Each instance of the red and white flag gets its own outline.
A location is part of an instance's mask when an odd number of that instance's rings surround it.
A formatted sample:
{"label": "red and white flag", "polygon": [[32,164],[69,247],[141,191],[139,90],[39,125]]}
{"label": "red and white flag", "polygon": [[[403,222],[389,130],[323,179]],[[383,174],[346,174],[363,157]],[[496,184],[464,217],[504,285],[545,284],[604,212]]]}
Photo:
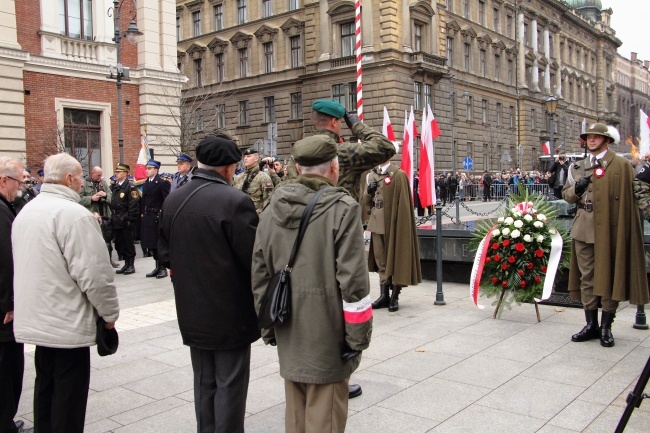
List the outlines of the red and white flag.
{"label": "red and white flag", "polygon": [[414,139],[417,135],[417,129],[414,117],[413,108],[411,106],[410,116],[405,110],[405,122],[403,131],[402,154],[401,164],[400,168],[405,172],[409,180],[411,193],[413,194],[414,165],[413,161]]}
{"label": "red and white flag", "polygon": [[434,117],[429,106],[423,112],[422,129],[420,151],[419,184],[419,196],[422,207],[427,207],[436,204],[436,196],[434,170],[433,126],[435,124],[438,136],[440,132]]}
{"label": "red and white flag", "polygon": [[383,117],[382,134],[388,138],[391,142],[395,142],[396,140],[394,132],[388,113],[387,109],[384,105]]}
{"label": "red and white flag", "polygon": [[639,154],[640,158],[644,158],[646,156],[650,153],[650,120],[644,111],[639,109],[640,113],[640,131]]}
{"label": "red and white flag", "polygon": [[550,155],[551,150],[550,147],[550,142],[548,141],[542,144],[542,150],[544,155]]}
{"label": "red and white flag", "polygon": [[432,140],[434,140],[438,138],[441,134],[441,132],[437,122],[431,110],[430,106],[427,106],[430,120],[431,128],[431,136]]}
{"label": "red and white flag", "polygon": [[146,164],[151,158],[150,152],[148,146],[148,140],[146,135],[141,135],[141,147],[136,165],[134,176],[135,180],[139,180],[147,178],[146,171]]}

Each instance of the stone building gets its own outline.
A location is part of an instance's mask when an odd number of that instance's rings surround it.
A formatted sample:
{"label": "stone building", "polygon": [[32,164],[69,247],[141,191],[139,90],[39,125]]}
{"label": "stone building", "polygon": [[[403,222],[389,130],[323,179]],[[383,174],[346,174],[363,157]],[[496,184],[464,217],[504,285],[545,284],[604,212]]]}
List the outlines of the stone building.
{"label": "stone building", "polygon": [[[423,107],[430,103],[443,134],[436,142],[436,170],[451,170],[454,150],[458,170],[467,156],[473,157],[473,171],[537,167],[542,144],[550,138],[550,120],[543,102],[551,93],[560,100],[553,122],[555,147],[562,145],[568,151],[577,151],[582,120],[618,123],[615,75],[617,47],[621,44],[608,24],[612,10],[603,11],[598,0],[473,0],[381,1],[362,0],[363,99],[365,123],[380,129],[385,105],[400,136],[405,111],[413,105],[419,125]],[[192,128],[194,139],[214,130],[236,139],[241,147],[260,145],[268,147],[277,134],[277,154],[287,157],[291,144],[311,130],[309,115],[311,102],[319,98],[334,98],[353,111],[356,104],[355,13],[353,0],[177,0],[176,17],[179,69],[189,77],[183,92],[191,113],[202,113]],[[596,7],[598,14],[590,15]]]}
{"label": "stone building", "polygon": [[640,109],[649,115],[650,103],[650,61],[638,59],[637,53],[632,52],[629,60],[619,54],[617,60],[617,91],[619,112],[621,117],[620,130],[622,141],[629,140],[636,145],[638,136],[640,138],[639,111]]}
{"label": "stone building", "polygon": [[[0,4],[0,119],[0,153],[20,158],[33,170],[42,167],[43,159],[50,154],[62,151],[70,152],[79,159],[86,170],[93,165],[100,165],[109,176],[119,159],[116,79],[109,78],[109,66],[116,64],[116,44],[111,40],[114,36],[113,0],[3,0]],[[178,133],[173,114],[179,107],[180,85],[185,79],[177,70],[174,31],[174,0],[124,0],[120,17],[120,30],[125,31],[133,18],[142,34],[135,45],[123,38],[119,61],[130,70],[130,79],[122,84],[124,161],[134,166],[140,147],[140,136],[147,124],[149,139],[158,156],[168,153],[167,161],[173,166],[174,160],[164,146],[156,147],[159,143],[173,142]]]}

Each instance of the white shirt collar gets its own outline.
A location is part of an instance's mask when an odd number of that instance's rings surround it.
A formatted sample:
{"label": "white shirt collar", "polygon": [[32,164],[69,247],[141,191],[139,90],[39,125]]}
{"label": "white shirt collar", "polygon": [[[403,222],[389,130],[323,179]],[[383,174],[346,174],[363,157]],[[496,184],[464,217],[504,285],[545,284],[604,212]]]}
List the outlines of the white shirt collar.
{"label": "white shirt collar", "polygon": [[385,174],[391,163],[390,161],[385,164],[378,167],[379,169],[380,174]]}

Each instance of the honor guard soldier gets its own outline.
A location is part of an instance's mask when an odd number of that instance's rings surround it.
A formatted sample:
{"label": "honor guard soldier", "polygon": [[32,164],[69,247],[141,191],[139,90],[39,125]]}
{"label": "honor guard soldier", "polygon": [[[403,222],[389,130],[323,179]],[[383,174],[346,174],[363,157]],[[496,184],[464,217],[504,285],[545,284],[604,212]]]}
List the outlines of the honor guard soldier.
{"label": "honor guard soldier", "polygon": [[236,176],[234,182],[234,187],[241,190],[249,196],[253,202],[259,216],[268,203],[270,195],[273,190],[273,182],[268,174],[260,170],[259,165],[259,154],[257,149],[251,147],[245,151],[243,156],[245,171]]}
{"label": "honor guard soldier", "polygon": [[115,171],[116,182],[112,186],[112,200],[110,205],[112,212],[112,221],[115,240],[115,246],[118,254],[124,258],[125,262],[124,266],[115,272],[118,274],[131,274],[135,273],[134,262],[136,253],[133,238],[133,227],[139,217],[139,201],[140,197],[137,189],[127,178],[130,168],[129,164],[119,163]]}
{"label": "honor guard soldier", "polygon": [[369,272],[378,272],[380,279],[380,296],[372,305],[372,309],[388,308],[389,312],[399,311],[398,301],[402,286],[418,285],[422,280],[417,236],[409,183],[406,173],[387,160],[385,163],[373,169],[367,176],[367,192],[364,197],[364,204],[370,208],[367,230],[371,232],[371,238],[368,257]]}
{"label": "honor guard soldier", "polygon": [[149,160],[146,165],[146,170],[147,178],[142,187],[141,212],[141,244],[142,248],[152,252],[155,262],[155,269],[146,275],[146,277],[166,278],[168,274],[166,268],[160,265],[157,249],[158,239],[158,226],[161,209],[164,201],[169,194],[170,190],[170,184],[159,176],[160,162],[155,160]]}
{"label": "honor guard soldier", "polygon": [[[567,181],[561,194],[568,203],[577,204],[577,210],[570,233],[572,239],[569,280],[569,294],[574,299],[581,300],[585,311],[586,325],[582,330],[571,337],[577,343],[599,338],[602,346],[611,348],[615,344],[611,329],[619,302],[629,300],[630,304],[642,305],[648,303],[649,298],[642,230],[633,190],[634,170],[629,161],[607,148],[615,140],[607,125],[598,123],[590,126],[579,138],[586,140],[588,157],[570,167]],[[598,304],[602,305],[601,324],[598,324]]]}
{"label": "honor guard soldier", "polygon": [[188,183],[191,179],[191,164],[193,160],[190,156],[180,153],[176,159],[178,171],[172,178],[170,192],[172,192],[178,188]]}

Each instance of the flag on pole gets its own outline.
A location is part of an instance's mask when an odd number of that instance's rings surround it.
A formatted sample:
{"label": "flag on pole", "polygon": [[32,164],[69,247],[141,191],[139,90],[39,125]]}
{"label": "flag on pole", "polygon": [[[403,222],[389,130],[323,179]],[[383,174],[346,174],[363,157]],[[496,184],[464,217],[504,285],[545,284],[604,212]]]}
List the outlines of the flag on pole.
{"label": "flag on pole", "polygon": [[544,155],[550,155],[550,142],[548,141],[542,144],[542,150]]}
{"label": "flag on pole", "polygon": [[434,140],[440,136],[441,134],[438,124],[431,110],[430,106],[428,106],[428,111],[430,119],[431,125],[431,136],[432,140]]}
{"label": "flag on pole", "polygon": [[364,121],[363,110],[362,83],[362,50],[361,27],[361,0],[355,0],[355,31],[356,43],[355,50],[356,54],[357,84],[357,114],[360,121]]}
{"label": "flag on pole", "polygon": [[587,121],[584,117],[581,126],[581,133],[585,133],[587,129]]}
{"label": "flag on pole", "polygon": [[146,178],[146,164],[151,158],[150,152],[148,146],[148,140],[145,132],[141,137],[141,147],[136,165],[134,176],[135,180],[140,180]]}
{"label": "flag on pole", "polygon": [[434,206],[437,201],[437,196],[435,182],[435,160],[434,156],[435,152],[435,145],[434,140],[438,138],[441,134],[441,132],[437,122],[429,105],[427,105],[428,118],[430,127],[430,137],[431,151],[428,156],[429,158],[431,177],[432,203]]}
{"label": "flag on pole", "polygon": [[384,105],[383,117],[382,134],[388,138],[391,142],[395,142],[396,140],[394,132],[389,116],[388,112],[386,107]]}
{"label": "flag on pole", "polygon": [[403,135],[402,156],[400,168],[405,172],[409,180],[411,192],[413,195],[414,166],[413,161],[414,139],[417,135],[417,130],[413,112],[413,107],[411,107],[410,116],[405,110],[405,123]]}
{"label": "flag on pole", "polygon": [[639,157],[642,159],[650,153],[650,119],[643,110],[639,110],[640,112],[640,132],[639,153]]}
{"label": "flag on pole", "polygon": [[426,110],[423,109],[421,142],[420,147],[419,185],[419,196],[422,207],[427,207],[435,204],[435,183],[433,167],[433,150],[432,127],[433,116],[429,117],[430,111],[430,107]]}

